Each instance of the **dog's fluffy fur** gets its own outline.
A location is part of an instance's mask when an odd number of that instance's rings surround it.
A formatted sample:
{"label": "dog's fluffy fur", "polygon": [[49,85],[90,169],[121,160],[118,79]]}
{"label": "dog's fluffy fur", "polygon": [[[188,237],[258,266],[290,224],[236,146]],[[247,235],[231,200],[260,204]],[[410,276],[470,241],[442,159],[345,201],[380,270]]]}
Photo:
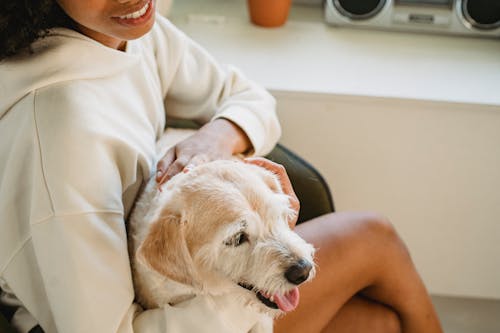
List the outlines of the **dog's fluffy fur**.
{"label": "dog's fluffy fur", "polygon": [[174,305],[199,294],[221,295],[228,293],[238,297],[250,310],[262,313],[263,318],[271,318],[281,313],[280,309],[272,309],[257,297],[298,293],[296,286],[302,282],[292,283],[285,277],[287,270],[299,262],[312,268],[305,278],[309,279],[314,275],[313,248],[288,227],[287,221],[293,211],[276,175],[258,166],[236,161],[214,161],[197,166],[189,171],[175,176],[158,190],[154,179],[150,181],[138,201],[129,221],[129,236],[135,289],[138,302],[146,308],[154,308],[167,304]]}

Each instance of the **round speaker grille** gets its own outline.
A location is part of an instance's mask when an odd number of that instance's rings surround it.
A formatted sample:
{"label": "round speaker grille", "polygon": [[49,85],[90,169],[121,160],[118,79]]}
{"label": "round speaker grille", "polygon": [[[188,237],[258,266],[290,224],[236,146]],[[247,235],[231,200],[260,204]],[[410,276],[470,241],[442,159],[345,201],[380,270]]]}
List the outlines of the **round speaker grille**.
{"label": "round speaker grille", "polygon": [[500,0],[463,0],[462,4],[462,8],[463,14],[466,20],[474,27],[479,29],[488,30],[494,29],[500,27]]}
{"label": "round speaker grille", "polygon": [[337,10],[343,15],[352,19],[367,19],[372,17],[379,13],[382,9],[386,1],[387,0],[334,0],[333,3]]}

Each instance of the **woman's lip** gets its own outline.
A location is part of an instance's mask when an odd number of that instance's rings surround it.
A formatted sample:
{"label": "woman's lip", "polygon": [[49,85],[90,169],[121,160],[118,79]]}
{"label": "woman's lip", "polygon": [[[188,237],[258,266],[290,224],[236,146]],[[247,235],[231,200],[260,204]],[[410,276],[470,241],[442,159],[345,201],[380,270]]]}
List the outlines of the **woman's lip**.
{"label": "woman's lip", "polygon": [[148,3],[148,7],[145,13],[141,16],[137,18],[123,18],[115,16],[116,17],[111,17],[116,21],[121,24],[134,26],[143,24],[145,22],[149,21],[152,16],[154,12],[154,1],[152,0],[148,0],[150,1],[145,2],[142,6],[135,11],[125,15],[129,15],[135,12],[141,10]]}
{"label": "woman's lip", "polygon": [[117,15],[113,15],[113,18],[121,18],[125,16],[130,15],[138,11],[139,11],[148,4],[150,3],[150,8],[153,4],[153,0],[148,0],[144,1],[140,1],[142,2],[135,6],[133,10],[127,10],[127,12]]}

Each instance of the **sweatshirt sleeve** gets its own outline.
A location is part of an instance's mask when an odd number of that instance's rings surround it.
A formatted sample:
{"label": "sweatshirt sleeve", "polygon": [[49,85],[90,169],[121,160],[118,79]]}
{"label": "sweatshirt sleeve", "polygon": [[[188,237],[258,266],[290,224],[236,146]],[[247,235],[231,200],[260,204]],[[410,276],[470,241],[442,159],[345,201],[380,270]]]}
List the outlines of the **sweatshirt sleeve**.
{"label": "sweatshirt sleeve", "polygon": [[275,110],[276,104],[274,98],[264,89],[244,76],[241,72],[231,66],[223,66],[219,64],[201,47],[177,29],[165,19],[160,17],[157,21],[157,26],[153,33],[159,73],[163,91],[167,117],[193,119],[202,123],[218,118],[225,118],[237,124],[248,136],[253,146],[253,153],[257,155],[263,155],[269,152],[277,142],[281,134],[281,130]]}
{"label": "sweatshirt sleeve", "polygon": [[[123,130],[117,121],[108,121],[111,108],[102,105],[107,99],[86,98],[88,92],[87,82],[72,82],[65,85],[51,86],[37,92],[36,98],[26,103],[36,107],[32,114],[34,131],[28,138],[29,143],[17,155],[18,163],[24,166],[31,165],[30,172],[12,174],[11,188],[17,205],[29,214],[29,237],[13,258],[5,272],[8,285],[47,332],[71,333],[88,332],[125,333],[244,332],[255,319],[250,317],[242,322],[235,322],[237,317],[219,309],[219,301],[206,297],[199,297],[178,307],[165,306],[157,309],[144,310],[134,302],[134,291],[128,249],[123,195],[149,174],[150,158],[140,156],[148,151],[141,151],[136,147],[146,145],[148,138],[137,139],[130,135],[123,141]],[[245,313],[242,306],[230,303],[230,307]],[[25,274],[27,267],[34,270],[34,274]],[[138,124],[134,131],[145,133]],[[126,113],[121,108],[118,113],[125,117]],[[31,113],[26,109],[24,115]]]}

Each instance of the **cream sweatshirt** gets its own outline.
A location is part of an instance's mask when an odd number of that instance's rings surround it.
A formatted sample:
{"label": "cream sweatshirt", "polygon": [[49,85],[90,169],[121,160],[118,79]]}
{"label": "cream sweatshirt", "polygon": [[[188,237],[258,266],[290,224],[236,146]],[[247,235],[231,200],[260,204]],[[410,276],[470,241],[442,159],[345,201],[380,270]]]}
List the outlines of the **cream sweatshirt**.
{"label": "cream sweatshirt", "polygon": [[158,17],[154,28],[146,35],[127,44],[126,52],[116,51],[69,29],[54,29],[49,36],[34,43],[34,54],[16,57],[0,63],[0,287],[3,291],[2,299],[13,304],[19,302],[27,311],[18,311],[13,321],[21,331],[28,331],[37,321],[46,332],[88,333],[133,332],[245,332],[253,319],[241,317],[237,305],[222,306],[218,300],[199,297],[178,307],[168,307],[144,311],[135,303],[127,248],[126,219],[142,185],[154,174],[157,158],[154,145],[164,131],[166,116],[193,119],[203,123],[221,117],[229,119],[239,125],[247,134],[257,155],[268,153],[277,141],[280,134],[273,98],[264,90],[245,78],[233,68],[220,66],[201,48],[163,18]]}

